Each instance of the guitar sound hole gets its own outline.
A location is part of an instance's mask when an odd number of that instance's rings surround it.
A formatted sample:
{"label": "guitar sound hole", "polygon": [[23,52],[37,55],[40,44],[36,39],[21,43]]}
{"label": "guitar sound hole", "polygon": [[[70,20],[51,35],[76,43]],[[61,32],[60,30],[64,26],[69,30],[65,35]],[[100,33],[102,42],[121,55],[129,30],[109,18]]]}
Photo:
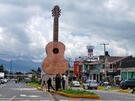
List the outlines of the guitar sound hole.
{"label": "guitar sound hole", "polygon": [[58,54],[59,52],[58,48],[54,48],[53,51],[54,54]]}

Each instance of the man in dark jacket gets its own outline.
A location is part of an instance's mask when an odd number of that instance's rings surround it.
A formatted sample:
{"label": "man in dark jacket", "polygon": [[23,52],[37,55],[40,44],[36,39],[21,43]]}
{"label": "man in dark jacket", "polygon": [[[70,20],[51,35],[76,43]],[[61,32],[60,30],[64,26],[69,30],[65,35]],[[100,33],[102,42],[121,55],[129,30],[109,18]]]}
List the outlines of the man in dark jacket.
{"label": "man in dark jacket", "polygon": [[58,89],[61,89],[61,78],[60,74],[57,74],[55,78],[56,91],[58,91]]}
{"label": "man in dark jacket", "polygon": [[65,89],[66,77],[63,73],[61,81],[62,82],[62,86],[63,90]]}
{"label": "man in dark jacket", "polygon": [[49,76],[49,79],[47,81],[48,86],[48,90],[49,92],[51,87],[54,91],[55,89],[53,87],[51,82],[52,82],[51,78]]}

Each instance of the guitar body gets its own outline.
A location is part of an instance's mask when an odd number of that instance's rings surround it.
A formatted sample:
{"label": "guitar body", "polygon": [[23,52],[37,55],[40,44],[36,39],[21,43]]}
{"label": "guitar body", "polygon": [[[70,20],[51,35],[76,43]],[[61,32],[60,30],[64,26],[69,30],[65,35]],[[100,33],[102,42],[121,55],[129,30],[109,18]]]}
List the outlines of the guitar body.
{"label": "guitar body", "polygon": [[44,71],[48,74],[56,74],[60,73],[61,74],[65,73],[65,72],[68,68],[68,64],[66,60],[64,58],[65,45],[63,43],[59,42],[51,42],[47,44],[46,49],[47,57],[44,59],[43,66]]}

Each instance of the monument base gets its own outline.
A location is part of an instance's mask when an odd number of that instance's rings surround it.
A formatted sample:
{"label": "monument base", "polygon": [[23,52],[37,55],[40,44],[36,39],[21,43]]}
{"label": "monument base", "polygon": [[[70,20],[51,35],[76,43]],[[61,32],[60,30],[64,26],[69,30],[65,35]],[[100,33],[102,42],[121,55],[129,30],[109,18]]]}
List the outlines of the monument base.
{"label": "monument base", "polygon": [[[42,78],[41,86],[45,80],[46,85],[47,84],[47,80],[50,78],[51,78],[53,87],[55,88],[55,79],[56,75],[50,75],[44,72],[41,73],[41,80]],[[65,88],[68,88],[68,76],[66,77]],[[61,87],[62,87],[62,86],[61,85]]]}

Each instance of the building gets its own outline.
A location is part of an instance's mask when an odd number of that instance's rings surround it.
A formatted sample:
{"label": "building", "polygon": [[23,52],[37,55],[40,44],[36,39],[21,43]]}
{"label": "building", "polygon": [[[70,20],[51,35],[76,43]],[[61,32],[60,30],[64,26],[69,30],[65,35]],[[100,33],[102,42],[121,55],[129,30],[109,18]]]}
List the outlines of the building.
{"label": "building", "polygon": [[122,61],[121,64],[121,78],[122,80],[135,79],[135,59],[130,59],[132,60]]}
{"label": "building", "polygon": [[131,73],[133,73],[134,70],[135,72],[134,66],[135,68],[135,61],[133,57],[131,56],[109,56],[109,55],[105,57],[106,58],[106,62],[104,62],[104,57],[105,56],[100,56],[100,60],[103,64],[104,65],[101,71],[101,74],[104,75],[102,76],[107,78],[103,78],[106,80],[112,82],[110,81],[114,82],[122,80],[120,79],[125,79],[123,80],[131,78],[131,75],[135,76]]}
{"label": "building", "polygon": [[100,62],[98,57],[96,56],[89,57],[85,56],[84,57],[80,57],[74,61],[74,73],[75,77],[77,77],[82,80],[84,81],[88,79],[90,79],[100,81],[102,77],[101,76],[103,75],[100,75],[100,71],[102,67],[102,64]]}

